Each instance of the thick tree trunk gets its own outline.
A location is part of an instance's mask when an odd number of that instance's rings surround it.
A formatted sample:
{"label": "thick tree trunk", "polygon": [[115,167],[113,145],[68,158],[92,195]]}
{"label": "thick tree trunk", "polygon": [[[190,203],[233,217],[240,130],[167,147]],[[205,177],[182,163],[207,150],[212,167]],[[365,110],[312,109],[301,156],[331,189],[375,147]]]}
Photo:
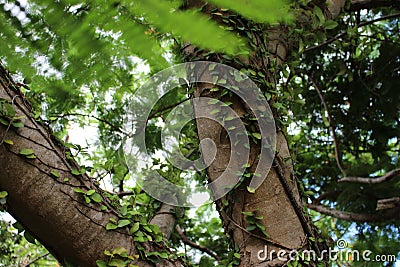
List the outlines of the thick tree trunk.
{"label": "thick tree trunk", "polygon": [[[225,229],[232,238],[241,255],[241,266],[280,266],[284,264],[283,260],[276,259],[276,255],[272,258],[263,259],[265,255],[264,251],[266,245],[269,252],[281,250],[290,251],[308,247],[309,242],[308,237],[316,237],[310,222],[303,213],[303,205],[300,198],[293,172],[292,164],[290,160],[290,154],[285,136],[279,130],[276,134],[277,145],[276,149],[277,153],[272,167],[264,181],[254,193],[250,193],[247,189],[250,179],[245,179],[240,186],[221,199],[216,201]],[[207,138],[214,141],[217,148],[216,157],[207,170],[210,181],[215,181],[227,167],[230,161],[231,146],[226,144],[226,134],[222,125],[212,120],[204,118],[198,118],[196,122],[200,141]],[[243,212],[251,212],[262,218],[258,221],[264,226],[269,236],[267,237],[260,231],[251,231],[245,230],[249,225]],[[248,163],[252,165],[250,169],[253,173],[258,162],[257,158],[260,151],[260,146],[252,142]],[[231,106],[237,114],[246,114],[246,107],[240,104],[235,97],[225,97],[224,100],[236,103]],[[197,113],[208,114],[215,108],[211,105],[196,106]],[[202,97],[210,85],[202,84],[197,87],[195,97]],[[207,149],[202,148],[202,153],[205,157],[208,153]],[[245,119],[242,115],[240,119]]]}
{"label": "thick tree trunk", "polygon": [[[324,245],[315,243],[309,240],[318,240],[318,236],[312,223],[304,212],[305,206],[300,197],[294,175],[288,143],[283,132],[277,128],[276,137],[277,144],[275,157],[272,167],[262,185],[253,193],[248,192],[249,180],[244,180],[241,185],[222,199],[216,201],[225,229],[232,239],[234,246],[239,252],[241,256],[240,266],[282,266],[289,260],[281,260],[288,257],[288,253],[279,259],[276,254],[269,254],[272,250],[297,251],[304,249],[313,249],[318,255]],[[238,62],[238,60],[227,60],[217,54],[213,56],[198,50],[189,44],[184,47],[183,52],[189,62],[193,59],[210,60],[229,65],[236,68],[249,67],[255,71],[264,73],[270,83],[274,83],[274,76],[267,68],[272,59],[276,59],[278,65],[282,64],[287,57],[289,45],[284,41],[285,28],[278,26],[267,30],[267,43],[263,43],[265,32],[251,32],[252,38],[256,40],[256,50],[264,46],[268,52],[261,56],[255,51],[249,60]],[[200,140],[207,138],[212,139],[217,148],[217,154],[214,161],[207,169],[209,181],[215,181],[221,174],[221,170],[228,166],[231,147],[221,140],[226,139],[226,132],[220,124],[210,119],[198,118],[196,121]],[[240,104],[239,96],[221,97],[217,94],[209,94],[210,84],[199,84],[195,90],[194,97],[213,97],[234,103],[231,107],[243,119],[243,115],[249,112],[245,104]],[[265,237],[260,231],[252,232],[245,229],[249,225],[243,212],[253,212],[262,218],[259,222],[264,226],[269,236]],[[332,0],[325,8],[326,18],[333,18],[337,16],[344,4],[345,0]],[[249,159],[250,169],[253,173],[258,162],[257,156],[260,151],[260,145],[252,142]],[[210,11],[215,12],[213,8],[206,5],[201,1],[193,0],[188,2],[188,8],[201,7],[203,12],[211,16]],[[198,113],[210,113],[213,109],[212,105],[196,107]],[[269,89],[267,84],[257,84],[262,89]],[[201,75],[211,75],[206,71]]]}
{"label": "thick tree trunk", "polygon": [[[23,128],[8,127],[0,123],[0,191],[8,191],[6,210],[11,214],[62,263],[68,262],[78,266],[96,266],[96,260],[100,259],[107,260],[103,251],[122,247],[126,249],[129,255],[138,255],[132,236],[128,234],[128,229],[106,230],[106,225],[112,217],[118,221],[117,212],[113,208],[100,189],[96,187],[87,175],[72,175],[71,170],[79,170],[79,166],[72,160],[66,157],[65,148],[59,144],[46,127],[34,120],[30,113],[29,107],[25,102],[23,96],[17,93],[16,87],[4,68],[0,64],[0,99],[8,101],[16,112],[15,116],[25,116],[20,120],[25,124]],[[102,203],[86,203],[81,194],[76,193],[74,189],[81,189],[85,191],[93,189],[101,195]],[[30,149],[34,151],[35,158],[28,158],[20,153],[21,149]],[[139,259],[134,264],[141,266],[154,266],[145,260]],[[179,263],[163,262],[158,266],[179,266]],[[101,205],[108,205],[108,211],[101,211]],[[156,250],[156,246],[148,245],[149,250]],[[3,140],[11,140],[14,144],[6,144]]]}

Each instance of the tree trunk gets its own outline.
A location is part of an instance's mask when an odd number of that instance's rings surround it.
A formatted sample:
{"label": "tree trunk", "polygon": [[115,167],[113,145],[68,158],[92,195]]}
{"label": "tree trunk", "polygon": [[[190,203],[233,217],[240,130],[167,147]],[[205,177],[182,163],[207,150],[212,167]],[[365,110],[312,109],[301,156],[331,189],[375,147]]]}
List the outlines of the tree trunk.
{"label": "tree trunk", "polygon": [[[71,159],[66,156],[66,149],[52,135],[48,128],[33,119],[29,107],[4,68],[0,64],[0,100],[9,102],[16,112],[15,116],[25,116],[21,120],[25,127],[17,128],[0,124],[0,165],[2,169],[0,173],[0,191],[8,191],[6,210],[14,217],[63,264],[70,263],[76,266],[96,266],[96,260],[100,259],[107,261],[104,251],[122,247],[127,250],[128,255],[139,255],[128,229],[120,228],[116,230],[106,230],[106,225],[111,218],[118,220],[117,213],[103,193],[86,175],[72,175],[72,170],[79,170],[79,166]],[[93,189],[101,196],[101,203],[92,202],[88,205],[81,194],[75,193],[75,189],[86,191]],[[138,259],[135,264],[141,266],[154,266],[143,259]],[[159,266],[180,266],[179,262],[161,262]],[[159,246],[151,244],[145,244],[149,251],[160,250]],[[21,149],[30,149],[34,151],[34,156],[30,155]],[[100,205],[107,205],[108,211],[102,211]],[[3,140],[11,140],[13,144],[8,144]]]}
{"label": "tree trunk", "polygon": [[[276,129],[276,152],[272,167],[263,183],[253,194],[246,190],[250,180],[246,178],[239,186],[224,197],[216,202],[225,230],[233,240],[233,247],[237,249],[241,256],[240,266],[283,266],[289,259],[287,254],[283,257],[277,257],[277,254],[269,254],[273,251],[283,250],[287,253],[304,249],[314,250],[318,256],[325,245],[312,242],[319,238],[310,220],[304,212],[305,206],[300,197],[293,171],[292,160],[285,135],[280,129]],[[267,83],[260,83],[256,84],[263,90],[270,89],[268,83],[275,84],[274,73],[269,70],[270,62],[275,58],[278,65],[282,64],[287,57],[289,44],[285,40],[285,28],[279,26],[268,29],[266,34],[261,29],[257,32],[251,32],[256,48],[265,47],[267,51],[262,56],[254,50],[249,59],[227,59],[218,54],[211,54],[198,49],[187,43],[182,50],[187,60],[208,60],[229,65],[238,69],[249,68],[256,72],[262,72],[267,78]],[[226,129],[220,124],[212,120],[204,118],[196,118],[199,140],[208,138],[214,141],[217,148],[217,153],[215,159],[207,169],[208,178],[211,182],[216,180],[221,174],[221,170],[225,169],[228,165],[232,147],[220,140],[226,140]],[[211,94],[209,89],[216,85],[202,83],[196,86],[194,97],[212,97],[233,103],[231,107],[244,120],[244,114],[248,113],[248,107],[241,101],[239,96],[222,96],[217,93]],[[268,237],[256,230],[247,230],[249,223],[245,218],[249,215],[242,212],[251,212],[262,218],[259,222],[265,227]],[[337,16],[344,4],[345,0],[331,0],[324,8],[327,18],[333,18]],[[258,163],[257,157],[262,147],[252,141],[248,163],[251,164],[250,171],[254,172]],[[211,16],[211,12],[217,12],[211,6],[205,5],[203,1],[193,0],[188,2],[187,8],[201,8],[204,13]],[[195,106],[196,113],[211,113],[214,108],[210,105]],[[201,75],[205,76],[210,75],[210,71],[205,70]],[[207,149],[202,148],[203,158],[207,153]],[[275,118],[279,117],[274,110]],[[224,14],[224,10],[217,11]],[[267,40],[266,44],[263,40]]]}
{"label": "tree trunk", "polygon": [[[317,238],[310,222],[303,213],[303,207],[293,174],[293,170],[289,152],[287,141],[282,131],[278,130],[276,134],[276,155],[271,169],[261,186],[252,194],[247,188],[250,183],[250,178],[244,179],[240,186],[229,193],[224,197],[216,202],[226,231],[232,238],[241,255],[241,266],[282,266],[285,261],[273,258],[264,259],[265,246],[268,246],[268,253],[274,250],[296,251],[301,248],[308,248],[309,242],[308,237]],[[217,148],[217,153],[215,159],[207,169],[207,173],[210,181],[215,181],[220,177],[222,170],[226,170],[229,163],[232,159],[230,158],[232,146],[226,144],[226,129],[220,124],[210,119],[204,118],[196,119],[199,141],[208,138],[214,141]],[[260,231],[246,230],[250,223],[245,218],[249,215],[242,212],[250,212],[261,218],[259,222],[265,227],[268,237]],[[251,166],[250,173],[254,173],[258,162],[257,158],[260,151],[260,145],[250,142],[250,153],[248,162]],[[232,107],[237,114],[245,115],[248,109],[237,100],[237,96],[219,98],[234,103]],[[200,84],[195,91],[195,97],[213,97],[218,98],[218,96],[206,94],[209,84]],[[196,113],[211,113],[215,107],[211,105],[195,106]],[[202,154],[205,158],[210,154],[206,148],[202,147]],[[243,115],[240,119],[245,119]]]}

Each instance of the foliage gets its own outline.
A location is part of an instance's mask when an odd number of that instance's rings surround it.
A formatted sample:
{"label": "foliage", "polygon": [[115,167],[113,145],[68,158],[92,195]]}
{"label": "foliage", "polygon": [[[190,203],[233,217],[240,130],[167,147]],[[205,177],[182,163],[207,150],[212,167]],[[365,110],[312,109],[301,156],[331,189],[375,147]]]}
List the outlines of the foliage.
{"label": "foliage", "polygon": [[26,241],[23,235],[14,227],[9,222],[3,221],[3,216],[1,221],[0,219],[0,266],[27,266],[30,262],[31,266],[56,266],[56,262],[54,258],[39,244],[32,244]]}

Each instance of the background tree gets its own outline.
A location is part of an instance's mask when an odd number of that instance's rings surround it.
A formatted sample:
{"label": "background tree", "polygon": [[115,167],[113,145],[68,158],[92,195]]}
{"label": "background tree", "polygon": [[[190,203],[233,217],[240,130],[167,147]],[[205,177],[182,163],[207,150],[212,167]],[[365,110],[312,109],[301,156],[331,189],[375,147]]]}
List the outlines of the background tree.
{"label": "background tree", "polygon": [[[349,1],[338,18],[341,1],[331,1],[326,5],[320,1],[291,3],[292,21],[280,26],[272,23],[288,12],[280,9],[280,5],[251,1],[248,5],[217,1],[207,5],[194,1],[183,6],[179,1],[142,1],[138,3],[95,1],[89,3],[40,1],[18,2],[2,2],[3,11],[0,17],[2,43],[0,55],[18,83],[7,94],[18,103],[17,115],[23,111],[29,122],[13,114],[6,101],[2,102],[2,162],[7,174],[0,184],[0,189],[8,188],[13,177],[35,178],[17,172],[27,167],[26,157],[47,158],[36,149],[20,151],[27,148],[19,133],[35,141],[34,127],[38,135],[49,131],[32,120],[36,118],[50,126],[55,136],[66,141],[65,148],[56,144],[54,153],[63,161],[63,157],[79,153],[81,167],[69,161],[60,169],[46,168],[43,177],[63,188],[70,182],[80,189],[64,194],[59,209],[76,208],[70,197],[96,203],[98,191],[109,212],[100,224],[124,228],[126,222],[138,242],[159,238],[146,229],[146,224],[160,208],[159,203],[131,184],[127,169],[116,153],[124,132],[122,126],[126,106],[145,76],[181,60],[205,59],[229,64],[245,72],[259,85],[275,111],[279,129],[288,137],[301,194],[308,203],[317,226],[325,236],[335,240],[343,237],[357,249],[370,249],[379,254],[398,254],[399,192],[398,168],[399,68],[398,2],[394,1]],[[180,213],[176,222],[183,231],[173,231],[169,245],[179,251],[195,244],[205,254],[198,263],[198,253],[185,252],[184,263],[195,262],[202,266],[215,266],[216,256],[221,265],[238,264],[241,253],[243,267],[247,248],[231,246],[221,232],[221,219],[205,220],[211,215],[216,216],[211,207],[202,207],[194,218],[190,212]],[[68,125],[96,124],[99,132],[95,149],[68,144]],[[174,106],[191,96],[184,91],[177,90],[164,98],[154,110],[154,119],[149,122],[147,131],[156,137],[160,130],[156,119],[165,117]],[[192,124],[186,130],[181,142],[190,158],[198,158],[197,131]],[[130,254],[156,261],[165,258],[162,246],[144,244],[142,250]],[[152,222],[168,222],[160,228],[168,236],[175,221],[168,206],[164,206]],[[240,210],[228,216],[221,214],[222,222],[237,244],[242,225],[226,225],[231,216],[249,217]],[[80,228],[76,219],[75,233],[59,231],[57,223],[54,232],[75,247],[74,236],[80,236],[82,248],[92,241],[84,238],[76,230]],[[34,206],[31,214],[25,213],[26,219],[18,218],[30,232],[47,231],[39,218],[36,226],[32,221]],[[155,158],[155,162],[168,179],[180,179],[181,171]],[[60,261],[75,260],[74,256],[50,246],[52,242],[37,236]],[[105,259],[104,248],[91,245],[93,253],[82,253]],[[97,184],[113,184],[114,195],[99,191]],[[158,137],[147,141],[155,155],[161,147]],[[251,241],[255,250],[268,240],[259,241],[262,234],[256,232]],[[71,217],[81,214],[81,223],[88,219],[87,212],[70,212]],[[116,255],[120,251],[110,251],[115,262],[130,260]],[[106,242],[113,231],[105,231],[104,246],[118,247]],[[38,187],[31,196],[49,194]],[[121,206],[112,216],[113,202],[118,201]],[[3,87],[10,87],[8,76],[3,74]],[[268,218],[263,215],[261,227],[269,227]],[[3,194],[11,208],[16,200]],[[204,181],[206,175],[197,173],[192,178]],[[148,71],[138,71],[138,66],[150,67]],[[85,173],[97,180],[93,185]],[[50,145],[56,142],[42,135]],[[25,98],[30,100],[32,107],[27,106]],[[118,237],[118,246],[125,247]],[[99,233],[93,229],[86,234]],[[201,136],[201,122],[197,122]],[[67,218],[64,213],[59,220]]]}

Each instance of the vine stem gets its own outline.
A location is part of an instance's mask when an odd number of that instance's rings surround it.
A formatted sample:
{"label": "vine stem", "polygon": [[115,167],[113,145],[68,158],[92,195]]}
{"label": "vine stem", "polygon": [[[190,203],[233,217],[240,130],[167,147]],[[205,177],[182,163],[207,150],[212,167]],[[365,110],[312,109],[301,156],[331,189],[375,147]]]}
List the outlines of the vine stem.
{"label": "vine stem", "polygon": [[11,120],[10,123],[8,125],[4,135],[2,138],[2,140],[0,142],[0,147],[2,145],[6,137],[11,125]]}

